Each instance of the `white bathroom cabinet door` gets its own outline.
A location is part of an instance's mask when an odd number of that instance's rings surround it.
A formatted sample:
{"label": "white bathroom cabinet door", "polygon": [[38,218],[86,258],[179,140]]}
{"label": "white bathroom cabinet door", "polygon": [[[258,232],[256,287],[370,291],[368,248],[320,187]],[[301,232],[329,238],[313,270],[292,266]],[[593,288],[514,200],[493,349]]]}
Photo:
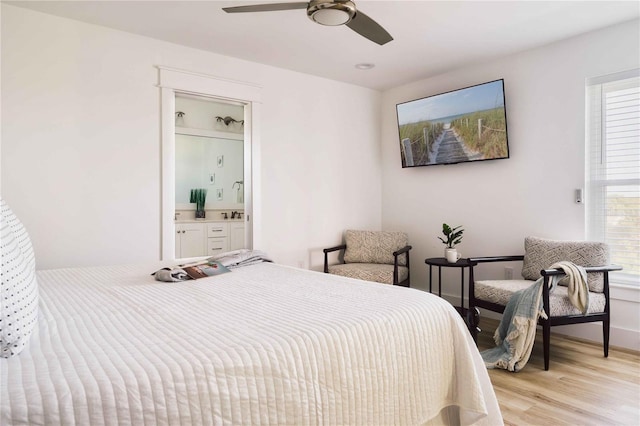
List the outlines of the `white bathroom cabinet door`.
{"label": "white bathroom cabinet door", "polygon": [[245,226],[244,222],[234,222],[229,224],[230,226],[229,235],[230,233],[230,250],[235,250],[245,248]]}
{"label": "white bathroom cabinet door", "polygon": [[201,256],[205,256],[205,245],[204,224],[199,223],[176,224],[176,258],[184,258]]}

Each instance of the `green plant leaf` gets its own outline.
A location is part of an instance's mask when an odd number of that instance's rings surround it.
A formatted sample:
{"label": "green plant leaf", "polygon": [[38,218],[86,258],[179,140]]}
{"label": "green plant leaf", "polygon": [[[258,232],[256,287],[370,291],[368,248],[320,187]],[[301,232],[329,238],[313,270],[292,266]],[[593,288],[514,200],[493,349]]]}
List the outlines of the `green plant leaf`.
{"label": "green plant leaf", "polygon": [[455,248],[453,247],[458,244],[462,241],[463,231],[462,226],[451,227],[445,223],[443,223],[442,232],[447,238],[446,240],[440,237],[437,237],[449,248]]}

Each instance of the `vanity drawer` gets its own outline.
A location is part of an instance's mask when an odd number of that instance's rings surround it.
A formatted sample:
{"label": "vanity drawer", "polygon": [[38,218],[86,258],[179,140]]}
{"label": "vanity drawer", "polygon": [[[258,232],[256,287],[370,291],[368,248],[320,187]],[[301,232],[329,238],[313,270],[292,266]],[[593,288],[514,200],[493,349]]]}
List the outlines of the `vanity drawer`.
{"label": "vanity drawer", "polygon": [[218,254],[229,251],[228,246],[228,238],[224,237],[219,238],[207,238],[207,255],[210,256]]}
{"label": "vanity drawer", "polygon": [[229,230],[228,223],[207,223],[207,238],[216,237],[227,237],[229,234]]}

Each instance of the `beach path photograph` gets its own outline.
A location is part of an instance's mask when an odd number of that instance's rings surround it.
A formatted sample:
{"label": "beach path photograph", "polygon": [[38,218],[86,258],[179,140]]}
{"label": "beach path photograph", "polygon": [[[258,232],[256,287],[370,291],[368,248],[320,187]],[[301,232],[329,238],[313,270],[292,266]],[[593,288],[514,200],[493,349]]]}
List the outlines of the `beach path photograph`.
{"label": "beach path photograph", "polygon": [[508,157],[507,130],[503,80],[496,81],[404,103],[397,106],[398,120],[403,167],[409,167],[440,164],[447,164]]}

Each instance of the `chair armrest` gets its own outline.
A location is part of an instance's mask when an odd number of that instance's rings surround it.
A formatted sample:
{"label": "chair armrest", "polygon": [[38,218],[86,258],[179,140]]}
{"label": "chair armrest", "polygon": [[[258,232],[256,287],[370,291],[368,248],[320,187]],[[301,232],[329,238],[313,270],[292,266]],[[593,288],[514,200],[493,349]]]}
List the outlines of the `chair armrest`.
{"label": "chair armrest", "polygon": [[[607,265],[605,266],[589,267],[585,267],[585,271],[588,273],[603,272],[619,271],[623,269],[620,265]],[[557,269],[544,269],[539,272],[543,277],[550,276],[565,275],[564,271],[559,268]]]}
{"label": "chair armrest", "polygon": [[323,252],[326,254],[330,252],[337,251],[337,250],[346,249],[346,244],[344,244],[337,246],[323,249]]}
{"label": "chair armrest", "polygon": [[[564,270],[557,268],[559,269],[544,269],[540,271],[540,273],[544,280],[543,290],[542,294],[543,308],[547,316],[550,317],[550,291],[549,284],[551,276],[565,275]],[[610,309],[609,304],[609,280],[608,273],[611,271],[618,271],[624,269],[620,266],[616,265],[606,265],[608,266],[585,267],[585,271],[588,273],[593,273],[600,272],[604,274],[604,285],[603,292],[605,296],[605,311],[608,315]]]}
{"label": "chair armrest", "polygon": [[323,249],[324,255],[324,273],[328,273],[328,253],[335,251],[341,250],[345,250],[346,248],[346,244],[342,244],[342,245],[335,246],[330,248],[327,248]]}
{"label": "chair armrest", "polygon": [[409,252],[412,248],[412,246],[408,245],[392,253],[394,257],[394,274],[397,280],[398,257],[400,255],[404,253],[406,253],[406,263],[408,268],[409,262]]}
{"label": "chair armrest", "polygon": [[500,262],[509,261],[524,261],[524,255],[512,255],[510,256],[500,256],[478,257],[470,258],[468,259],[470,262],[479,263]]}
{"label": "chair armrest", "polygon": [[406,254],[406,267],[409,268],[409,252],[412,248],[411,244],[404,247],[392,253],[394,257],[394,263],[393,280],[394,284],[397,284],[399,280],[399,275],[398,266],[399,268],[398,260],[398,256],[402,254]]}
{"label": "chair armrest", "polygon": [[408,245],[404,247],[397,251],[393,252],[393,256],[396,257],[401,254],[407,252],[412,249],[412,246]]}

